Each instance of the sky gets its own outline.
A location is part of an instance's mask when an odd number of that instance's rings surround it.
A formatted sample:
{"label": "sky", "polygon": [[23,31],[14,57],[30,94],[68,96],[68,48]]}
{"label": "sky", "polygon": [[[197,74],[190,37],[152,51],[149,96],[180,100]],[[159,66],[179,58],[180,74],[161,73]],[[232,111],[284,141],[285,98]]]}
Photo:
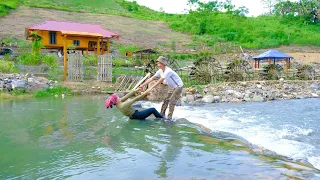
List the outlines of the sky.
{"label": "sky", "polygon": [[[161,7],[167,13],[176,13],[180,14],[184,12],[185,9],[189,9],[189,8],[188,4],[187,6],[188,0],[134,0],[140,5],[142,5],[150,8],[151,9],[158,11],[159,11]],[[266,12],[268,10],[262,7],[264,6],[262,5],[260,0],[233,0],[231,3],[237,7],[244,6],[248,8],[249,12],[248,16],[257,16]],[[219,0],[222,1],[224,0]]]}

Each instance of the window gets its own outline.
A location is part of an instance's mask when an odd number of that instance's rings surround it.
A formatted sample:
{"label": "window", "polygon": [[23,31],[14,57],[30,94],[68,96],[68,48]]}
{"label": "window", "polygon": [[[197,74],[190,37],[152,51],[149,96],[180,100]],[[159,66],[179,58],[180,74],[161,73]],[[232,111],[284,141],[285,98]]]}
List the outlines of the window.
{"label": "window", "polygon": [[56,44],[56,32],[50,31],[49,34],[50,40],[49,38],[49,43],[52,44]]}
{"label": "window", "polygon": [[74,40],[73,43],[74,45],[79,46],[80,46],[80,40]]}

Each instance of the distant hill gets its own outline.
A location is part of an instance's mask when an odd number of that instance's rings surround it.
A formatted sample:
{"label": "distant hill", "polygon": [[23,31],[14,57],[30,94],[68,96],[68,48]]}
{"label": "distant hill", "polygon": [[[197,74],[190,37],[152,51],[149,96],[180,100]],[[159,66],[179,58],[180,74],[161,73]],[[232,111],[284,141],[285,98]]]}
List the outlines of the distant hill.
{"label": "distant hill", "polygon": [[190,51],[192,49],[200,50],[204,47],[214,48],[215,44],[228,43],[230,42],[247,49],[276,48],[276,47],[292,45],[305,46],[315,46],[320,47],[320,23],[316,24],[312,24],[300,21],[297,17],[266,16],[252,17],[244,17],[239,10],[232,10],[225,12],[218,11],[211,7],[212,4],[205,4],[204,8],[185,14],[178,15],[155,11],[143,6],[138,5],[135,1],[131,2],[124,0],[35,0],[6,0],[7,4],[12,4],[11,9],[15,9],[19,1],[21,7],[14,11],[10,11],[10,14],[0,19],[0,23],[8,23],[8,27],[1,27],[0,37],[7,37],[11,34],[16,38],[22,38],[23,27],[32,24],[38,23],[47,19],[72,21],[79,22],[100,24],[104,27],[119,33],[123,36],[119,42],[123,44],[136,45],[143,47],[157,47],[161,48],[165,51],[179,49]]}
{"label": "distant hill", "polygon": [[125,45],[135,45],[142,48],[157,48],[162,51],[172,51],[171,46],[173,41],[177,49],[183,49],[190,52],[191,47],[183,45],[190,44],[192,41],[192,36],[185,34],[173,31],[170,29],[167,23],[159,21],[142,20],[138,19],[114,15],[86,13],[64,11],[42,8],[34,8],[21,6],[14,11],[13,11],[7,16],[0,18],[0,24],[5,24],[5,26],[0,26],[0,39],[12,39],[25,40],[25,27],[43,22],[47,20],[69,21],[87,23],[98,24],[105,28],[120,34],[121,36],[119,40],[114,40],[114,43]]}

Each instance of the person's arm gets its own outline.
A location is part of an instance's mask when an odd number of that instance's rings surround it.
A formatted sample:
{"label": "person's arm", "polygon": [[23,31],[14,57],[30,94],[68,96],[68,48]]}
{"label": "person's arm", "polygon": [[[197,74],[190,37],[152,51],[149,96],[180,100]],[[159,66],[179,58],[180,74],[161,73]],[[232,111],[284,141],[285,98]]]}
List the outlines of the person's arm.
{"label": "person's arm", "polygon": [[129,107],[130,106],[135,102],[140,100],[144,98],[149,94],[145,92],[143,93],[142,94],[137,96],[134,98],[129,100],[124,103],[123,102],[123,106]]}
{"label": "person's arm", "polygon": [[146,94],[150,93],[150,92],[153,88],[157,86],[164,81],[165,78],[160,78],[158,81],[146,90],[145,93],[148,93]]}
{"label": "person's arm", "polygon": [[149,84],[155,77],[156,76],[152,76],[152,77],[147,79],[144,83],[143,83],[138,87],[141,89],[145,86]]}
{"label": "person's arm", "polygon": [[123,97],[121,98],[121,102],[123,102],[127,100],[129,98],[134,96],[136,92],[137,91],[131,91]]}

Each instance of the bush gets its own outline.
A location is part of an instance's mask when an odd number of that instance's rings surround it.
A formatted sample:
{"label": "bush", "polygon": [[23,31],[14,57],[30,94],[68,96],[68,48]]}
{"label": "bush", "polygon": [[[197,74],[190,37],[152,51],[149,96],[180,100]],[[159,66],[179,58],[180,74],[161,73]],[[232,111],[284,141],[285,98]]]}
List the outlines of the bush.
{"label": "bush", "polygon": [[64,75],[63,69],[59,69],[55,68],[54,69],[50,69],[48,72],[48,79],[53,80],[59,81],[63,80],[63,73]]}
{"label": "bush", "polygon": [[41,60],[40,55],[35,54],[31,53],[25,53],[21,54],[18,58],[18,62],[21,64],[26,65],[39,65],[41,64]]}
{"label": "bush", "polygon": [[115,65],[117,67],[127,67],[132,65],[132,62],[128,61],[125,59],[115,59],[112,61],[113,65]]}
{"label": "bush", "polygon": [[47,65],[52,69],[54,69],[57,65],[57,56],[56,56],[52,54],[49,54],[42,57],[42,62]]}
{"label": "bush", "polygon": [[86,56],[83,61],[84,61],[84,66],[97,66],[98,64],[98,57],[95,55],[91,54],[87,56]]}
{"label": "bush", "polygon": [[0,60],[0,72],[5,73],[13,73],[18,71],[14,63],[15,62],[7,61]]}

